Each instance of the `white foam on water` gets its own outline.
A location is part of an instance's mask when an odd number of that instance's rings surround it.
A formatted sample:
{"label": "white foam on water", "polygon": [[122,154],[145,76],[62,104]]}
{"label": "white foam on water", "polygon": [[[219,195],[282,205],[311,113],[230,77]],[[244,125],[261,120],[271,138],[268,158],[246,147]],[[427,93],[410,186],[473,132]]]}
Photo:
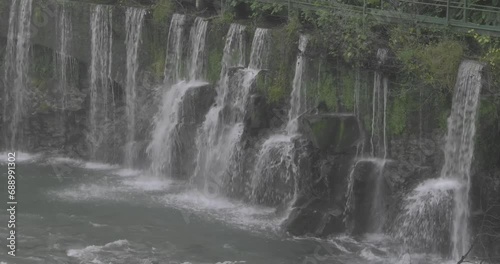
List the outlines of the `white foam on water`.
{"label": "white foam on water", "polygon": [[129,189],[133,191],[135,190],[138,191],[153,191],[168,190],[172,185],[173,181],[167,179],[154,177],[150,178],[142,175],[138,177],[130,177],[123,181],[123,182],[127,187]]}
{"label": "white foam on water", "polygon": [[104,227],[109,226],[105,224],[101,224],[95,223],[91,221],[89,221],[89,224],[94,227]]}
{"label": "white foam on water", "polygon": [[383,259],[382,258],[377,256],[368,248],[364,248],[359,255],[366,259],[370,261],[383,261]]}
{"label": "white foam on water", "polygon": [[118,170],[113,172],[114,175],[125,177],[136,176],[141,174],[142,172],[140,170],[136,170],[124,168]]}
{"label": "white foam on water", "polygon": [[99,253],[104,253],[102,252],[120,254],[124,247],[127,247],[131,244],[126,240],[117,240],[106,244],[102,246],[98,246],[94,245],[88,246],[82,249],[69,249],[67,252],[67,256],[76,258],[81,261],[85,261],[87,263],[100,263],[104,263],[99,258]]}
{"label": "white foam on water", "polygon": [[75,159],[67,157],[52,157],[48,159],[48,162],[52,164],[81,164],[85,162],[82,160]]}
{"label": "white foam on water", "polygon": [[124,189],[119,187],[103,185],[104,184],[81,184],[76,187],[68,188],[62,190],[54,191],[49,191],[48,194],[49,196],[56,197],[60,198],[64,200],[75,201],[87,201],[98,200],[102,199],[115,201],[124,199],[123,196],[116,194],[124,193]]}
{"label": "white foam on water", "polygon": [[192,190],[176,194],[167,194],[160,199],[160,202],[168,206],[172,206],[179,209],[196,213],[201,213],[208,216],[227,223],[232,224],[245,229],[258,230],[278,230],[282,219],[279,219],[275,214],[276,208],[251,206],[240,202],[235,202],[219,196],[211,198],[210,194],[204,194],[198,191]]}
{"label": "white foam on water", "polygon": [[119,166],[117,165],[103,163],[93,162],[87,162],[83,164],[82,163],[82,168],[93,170],[111,170],[119,168]]}

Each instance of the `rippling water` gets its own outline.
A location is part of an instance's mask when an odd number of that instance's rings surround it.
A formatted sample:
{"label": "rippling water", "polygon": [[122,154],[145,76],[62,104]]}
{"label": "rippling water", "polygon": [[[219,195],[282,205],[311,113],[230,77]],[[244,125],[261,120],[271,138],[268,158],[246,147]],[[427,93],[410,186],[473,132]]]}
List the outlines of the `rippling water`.
{"label": "rippling water", "polygon": [[[18,154],[17,174],[18,178],[17,240],[18,248],[16,259],[9,257],[4,249],[0,254],[0,263],[18,264],[31,263],[129,263],[133,264],[174,263],[194,264],[201,263],[299,264],[314,263],[396,263],[400,264],[415,263],[439,263],[433,256],[399,254],[390,239],[381,235],[374,235],[356,239],[344,235],[322,240],[309,238],[294,238],[280,232],[279,225],[283,219],[272,208],[253,207],[219,197],[208,197],[204,194],[187,188],[183,183],[154,178],[142,172],[105,164],[91,163],[65,158],[48,158],[41,155]],[[6,237],[8,231],[5,224],[0,226],[0,237]],[[0,164],[1,175],[6,175],[6,164]],[[7,216],[3,213],[0,217],[1,223],[7,223]],[[6,188],[1,188],[0,197],[7,197]]]}

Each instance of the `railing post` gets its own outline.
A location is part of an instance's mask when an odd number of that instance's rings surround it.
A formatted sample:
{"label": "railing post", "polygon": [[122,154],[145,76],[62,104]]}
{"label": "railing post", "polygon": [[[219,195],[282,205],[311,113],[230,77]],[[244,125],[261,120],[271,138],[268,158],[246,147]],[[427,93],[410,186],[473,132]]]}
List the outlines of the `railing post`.
{"label": "railing post", "polygon": [[446,13],[446,24],[449,25],[450,15],[450,0],[447,0]]}
{"label": "railing post", "polygon": [[463,17],[463,21],[466,22],[467,22],[467,10],[468,6],[467,8],[468,1],[466,0],[464,0],[464,6]]}
{"label": "railing post", "polygon": [[363,19],[365,19],[366,13],[366,0],[363,0]]}

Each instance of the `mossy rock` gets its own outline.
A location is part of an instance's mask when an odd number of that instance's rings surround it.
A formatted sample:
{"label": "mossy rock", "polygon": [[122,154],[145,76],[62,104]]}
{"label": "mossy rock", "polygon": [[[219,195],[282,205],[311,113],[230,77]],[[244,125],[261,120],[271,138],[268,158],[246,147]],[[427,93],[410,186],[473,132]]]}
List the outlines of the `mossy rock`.
{"label": "mossy rock", "polygon": [[315,148],[322,150],[332,150],[337,153],[346,151],[357,143],[361,138],[361,133],[357,119],[354,115],[348,114],[318,114],[316,115],[307,115],[302,117],[300,121],[300,126],[299,128],[303,134],[310,139]]}

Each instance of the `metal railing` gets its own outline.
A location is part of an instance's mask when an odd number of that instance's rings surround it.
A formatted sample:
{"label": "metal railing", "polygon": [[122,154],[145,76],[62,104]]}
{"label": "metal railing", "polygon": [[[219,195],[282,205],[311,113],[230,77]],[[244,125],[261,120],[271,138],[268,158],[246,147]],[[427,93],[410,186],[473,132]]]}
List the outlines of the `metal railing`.
{"label": "metal railing", "polygon": [[322,10],[327,9],[345,12],[362,14],[365,16],[372,16],[383,21],[394,23],[405,21],[425,24],[449,26],[456,29],[467,30],[474,29],[482,33],[496,36],[500,36],[500,6],[481,4],[482,0],[256,0],[260,2],[271,3],[277,3],[288,5],[289,9],[305,9]]}

